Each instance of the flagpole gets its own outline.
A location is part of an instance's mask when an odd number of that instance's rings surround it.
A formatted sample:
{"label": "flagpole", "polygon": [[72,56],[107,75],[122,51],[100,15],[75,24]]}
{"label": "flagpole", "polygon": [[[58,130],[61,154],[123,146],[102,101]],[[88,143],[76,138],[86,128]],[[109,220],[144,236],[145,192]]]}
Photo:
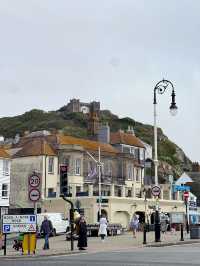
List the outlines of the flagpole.
{"label": "flagpole", "polygon": [[99,184],[99,217],[101,217],[101,160],[100,162],[101,158],[101,156],[100,145],[98,150],[99,152],[98,170]]}

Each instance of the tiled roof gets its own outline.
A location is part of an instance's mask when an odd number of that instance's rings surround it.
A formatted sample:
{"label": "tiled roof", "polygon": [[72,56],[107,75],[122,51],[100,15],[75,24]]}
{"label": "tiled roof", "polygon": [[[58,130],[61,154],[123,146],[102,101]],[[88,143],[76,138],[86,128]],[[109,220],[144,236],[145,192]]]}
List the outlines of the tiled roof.
{"label": "tiled roof", "polygon": [[126,133],[119,131],[120,132],[112,133],[111,134],[111,144],[124,144],[128,145],[133,146],[144,148],[145,148],[143,144],[140,140],[140,139],[135,136],[131,134]]}
{"label": "tiled roof", "polygon": [[101,152],[106,152],[116,154],[118,153],[118,150],[113,147],[111,146],[113,145],[97,142],[98,141],[93,141],[85,139],[75,138],[76,137],[67,136],[59,134],[58,136],[57,134],[58,142],[59,144],[64,145],[79,145],[86,149],[90,150],[94,150],[97,151],[100,146]]}
{"label": "tiled roof", "polygon": [[53,148],[45,139],[41,138],[30,138],[29,142],[26,142],[22,147],[14,156],[14,157],[18,157],[35,156],[44,155],[53,156],[57,155],[55,150]]}
{"label": "tiled roof", "polygon": [[2,148],[0,148],[0,158],[10,158],[9,154]]}

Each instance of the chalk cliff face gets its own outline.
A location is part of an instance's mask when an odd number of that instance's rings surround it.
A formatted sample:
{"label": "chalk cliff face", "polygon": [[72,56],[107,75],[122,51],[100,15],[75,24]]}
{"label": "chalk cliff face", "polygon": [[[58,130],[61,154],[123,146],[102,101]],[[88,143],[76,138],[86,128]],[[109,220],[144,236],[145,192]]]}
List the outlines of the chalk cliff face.
{"label": "chalk cliff face", "polygon": [[[40,130],[61,131],[65,134],[83,138],[88,138],[92,136],[88,132],[88,121],[90,116],[88,114],[78,113],[70,113],[65,106],[56,111],[47,112],[35,109],[18,116],[0,118],[0,135],[4,136],[8,143],[12,141],[12,138],[16,138],[16,135],[24,135],[24,131],[36,131]],[[158,127],[158,154],[160,163],[159,168],[160,177],[163,177],[169,174],[173,173],[178,176],[180,174],[185,170],[191,171],[191,162],[187,157],[181,148],[169,140],[167,136],[163,134],[162,130]],[[98,112],[99,119],[98,117],[99,124],[109,124],[112,132],[120,130],[120,129],[126,131],[130,126],[133,127],[135,135],[145,142],[153,146],[153,127],[154,126],[140,123],[129,117],[120,118],[109,110],[102,110]]]}

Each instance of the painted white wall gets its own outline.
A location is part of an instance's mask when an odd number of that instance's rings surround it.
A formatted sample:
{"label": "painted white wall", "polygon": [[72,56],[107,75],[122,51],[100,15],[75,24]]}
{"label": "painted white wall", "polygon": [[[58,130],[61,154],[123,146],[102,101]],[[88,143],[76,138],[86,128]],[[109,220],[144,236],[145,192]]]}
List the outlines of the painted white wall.
{"label": "painted white wall", "polygon": [[[0,158],[0,207],[8,207],[9,205],[10,188],[10,169],[11,163],[9,159]],[[3,194],[2,191],[3,184],[9,185],[8,186],[8,192],[7,196],[1,195]],[[8,170],[6,173],[4,170],[4,161],[7,161],[8,163]]]}

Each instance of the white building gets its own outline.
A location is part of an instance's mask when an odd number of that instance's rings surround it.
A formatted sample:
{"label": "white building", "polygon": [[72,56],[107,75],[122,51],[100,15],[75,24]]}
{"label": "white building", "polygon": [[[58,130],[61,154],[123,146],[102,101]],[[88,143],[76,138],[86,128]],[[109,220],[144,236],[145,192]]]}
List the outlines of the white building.
{"label": "white building", "polygon": [[8,212],[9,202],[10,183],[10,168],[11,162],[10,157],[6,151],[4,149],[0,148],[0,216],[7,213]]}

